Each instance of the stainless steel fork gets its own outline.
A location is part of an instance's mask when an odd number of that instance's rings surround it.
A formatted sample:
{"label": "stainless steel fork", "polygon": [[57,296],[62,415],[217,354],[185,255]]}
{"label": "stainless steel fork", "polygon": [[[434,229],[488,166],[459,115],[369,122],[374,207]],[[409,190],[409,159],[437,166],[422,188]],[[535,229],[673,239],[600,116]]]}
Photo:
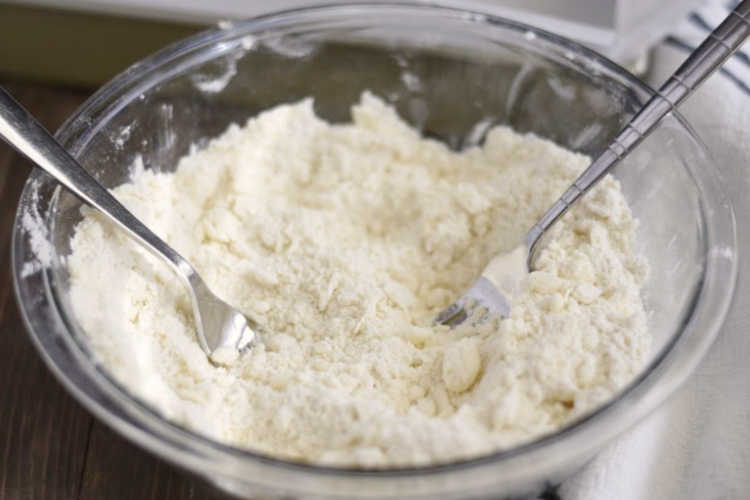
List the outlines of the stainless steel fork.
{"label": "stainless steel fork", "polygon": [[[750,34],[750,0],[743,0],[683,63],[618,134],[605,149],[548,210],[528,232],[523,243],[526,250],[526,265],[530,270],[541,238],[549,229],[577,200],[597,183],[610,169],[633,150],[655,127],[665,115],[674,109],[701,84],[704,80],[721,66],[729,56],[735,52]],[[508,316],[511,304],[510,300],[498,289],[488,271],[495,259],[508,258],[502,254],[495,257],[463,295],[437,316],[436,322],[454,326],[461,323],[480,309],[487,312],[477,320],[481,321],[493,315]]]}
{"label": "stainless steel fork", "polygon": [[198,342],[213,361],[221,363],[229,363],[256,338],[257,325],[215,295],[208,287],[191,264],[151,231],[129,211],[92,176],[19,104],[5,91],[0,87],[0,137],[35,164],[44,170],[84,201],[113,221],[137,242],[169,264],[182,280],[189,292],[197,331]]}

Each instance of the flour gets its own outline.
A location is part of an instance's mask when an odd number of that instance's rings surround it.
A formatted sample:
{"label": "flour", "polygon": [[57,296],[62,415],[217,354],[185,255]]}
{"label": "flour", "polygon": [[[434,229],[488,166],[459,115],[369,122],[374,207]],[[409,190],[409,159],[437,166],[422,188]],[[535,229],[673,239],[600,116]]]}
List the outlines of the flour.
{"label": "flour", "polygon": [[21,277],[25,278],[51,265],[54,254],[54,249],[49,237],[49,233],[43,217],[38,208],[39,202],[39,182],[35,180],[30,187],[30,194],[32,202],[28,204],[22,212],[20,224],[23,232],[25,233],[33,258],[25,262],[21,271]]}
{"label": "flour", "polygon": [[450,461],[516,445],[555,430],[610,397],[632,379],[644,361],[650,343],[640,291],[647,270],[644,261],[633,252],[636,225],[615,178],[607,177],[561,220],[514,301],[510,317],[474,327],[468,322],[454,330],[432,324],[436,314],[464,291],[497,252],[512,250],[539,216],[586,166],[590,160],[530,135],[520,135],[503,126],[489,130],[484,145],[457,154],[437,141],[423,139],[378,98],[366,93],[352,111],[353,124],[330,125],[314,116],[311,100],[275,107],[241,127],[233,126],[203,149],[184,157],[172,175],[135,168],[132,181],[113,190],[118,199],[192,262],[216,294],[267,328],[261,342],[230,367],[212,366],[197,343],[187,294],[172,272],[87,208],[75,234],[69,259],[72,305],[98,359],[119,381],[170,419],[219,441],[288,459],[333,465],[402,466]]}

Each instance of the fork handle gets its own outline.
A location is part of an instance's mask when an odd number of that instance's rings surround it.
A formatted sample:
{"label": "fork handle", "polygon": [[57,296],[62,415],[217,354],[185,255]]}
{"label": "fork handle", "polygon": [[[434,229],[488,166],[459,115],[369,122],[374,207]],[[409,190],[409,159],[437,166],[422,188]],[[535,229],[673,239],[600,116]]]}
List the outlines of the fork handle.
{"label": "fork handle", "polygon": [[750,0],[743,0],[682,64],[635,115],[606,148],[575,181],[528,232],[525,239],[529,266],[533,263],[534,252],[541,235],[568,210],[570,206],[584,194],[622,158],[631,152],[655,127],[666,114],[673,110],[709,76],[721,66],[726,59],[736,51],[750,34]]}
{"label": "fork handle", "polygon": [[20,153],[45,171],[70,190],[85,202],[93,206],[123,229],[127,234],[143,243],[151,252],[167,261],[183,279],[190,283],[197,278],[197,274],[191,265],[173,249],[144,225],[66,151],[36,119],[0,86],[0,137]]}

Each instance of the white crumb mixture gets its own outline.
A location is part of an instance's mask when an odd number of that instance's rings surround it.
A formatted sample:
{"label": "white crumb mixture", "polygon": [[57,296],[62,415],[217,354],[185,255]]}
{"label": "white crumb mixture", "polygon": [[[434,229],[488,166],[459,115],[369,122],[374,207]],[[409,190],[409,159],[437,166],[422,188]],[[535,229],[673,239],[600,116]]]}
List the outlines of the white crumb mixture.
{"label": "white crumb mixture", "polygon": [[116,378],[170,419],[223,442],[290,459],[337,465],[400,466],[450,461],[508,447],[555,430],[605,400],[631,380],[643,362],[651,342],[640,292],[647,266],[634,250],[636,224],[615,179],[607,177],[556,226],[554,238],[541,254],[509,318],[454,330],[432,326],[433,318],[471,283],[494,253],[515,247],[527,230],[590,160],[530,135],[520,135],[505,127],[491,129],[484,145],[457,154],[439,142],[423,139],[377,97],[366,93],[352,109],[352,124],[331,125],[315,117],[311,100],[270,109],[241,127],[233,126],[204,149],[182,159],[173,175],[135,169],[132,181],[113,190],[118,198],[189,260],[218,295],[267,327],[263,340],[231,368],[213,366],[198,345],[186,292],[171,271],[89,210],[77,228],[69,258],[72,305],[99,359]]}

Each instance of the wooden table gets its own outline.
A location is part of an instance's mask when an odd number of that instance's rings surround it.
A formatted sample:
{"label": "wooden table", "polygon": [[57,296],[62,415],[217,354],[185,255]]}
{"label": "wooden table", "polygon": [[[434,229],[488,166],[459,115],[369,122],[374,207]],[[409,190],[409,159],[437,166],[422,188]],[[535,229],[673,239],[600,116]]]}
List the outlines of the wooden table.
{"label": "wooden table", "polygon": [[[186,499],[227,498],[203,482],[148,454],[123,439],[91,416],[64,390],[47,369],[28,338],[13,295],[10,267],[10,244],[12,223],[16,204],[30,169],[30,165],[4,144],[0,144],[0,464],[0,499],[8,500],[23,499]],[[88,92],[17,83],[1,83],[50,130],[54,130],[88,97]]]}

